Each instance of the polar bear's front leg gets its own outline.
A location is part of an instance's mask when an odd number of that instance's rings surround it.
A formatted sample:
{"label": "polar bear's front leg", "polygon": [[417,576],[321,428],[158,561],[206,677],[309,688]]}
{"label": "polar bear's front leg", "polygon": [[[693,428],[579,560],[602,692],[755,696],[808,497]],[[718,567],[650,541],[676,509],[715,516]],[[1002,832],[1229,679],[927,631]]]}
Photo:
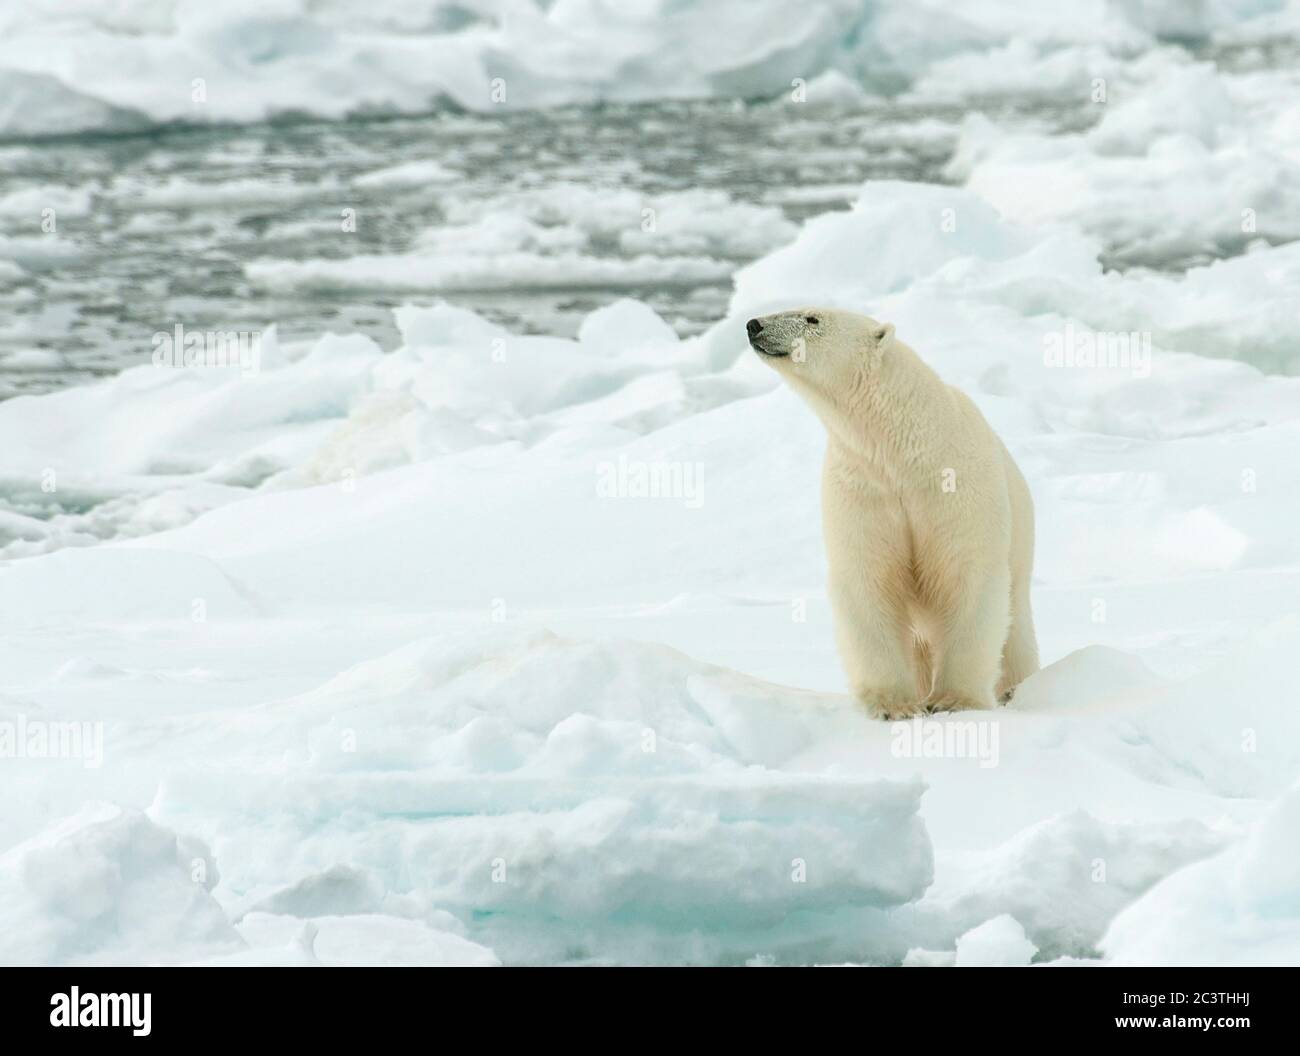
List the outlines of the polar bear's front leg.
{"label": "polar bear's front leg", "polygon": [[915,643],[906,606],[912,593],[910,536],[903,509],[896,496],[883,488],[860,457],[844,449],[832,437],[823,471],[823,525],[829,570],[829,593],[834,615],[838,651],[854,695],[872,717],[890,720],[924,713],[923,692],[915,667]]}
{"label": "polar bear's front leg", "polygon": [[853,589],[832,590],[838,648],[855,697],[873,718],[892,720],[923,714],[925,709],[906,645],[910,638],[910,630],[905,626],[902,613],[894,613],[888,600],[880,596],[871,584],[857,583]]}
{"label": "polar bear's front leg", "polygon": [[1002,570],[988,574],[972,597],[963,599],[942,620],[934,689],[926,702],[928,710],[934,712],[991,708],[995,706],[994,690],[1000,674],[1003,646],[1006,639],[1010,614],[1010,584],[1008,571]]}

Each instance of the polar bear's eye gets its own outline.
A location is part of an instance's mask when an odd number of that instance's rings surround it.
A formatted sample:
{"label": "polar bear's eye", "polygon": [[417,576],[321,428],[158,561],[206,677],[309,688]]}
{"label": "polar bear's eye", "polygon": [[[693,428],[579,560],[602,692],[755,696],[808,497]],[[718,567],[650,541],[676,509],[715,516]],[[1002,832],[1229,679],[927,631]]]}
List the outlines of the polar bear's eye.
{"label": "polar bear's eye", "polygon": [[805,316],[805,322],[810,325],[814,325],[814,326],[819,324],[819,319],[814,316]]}

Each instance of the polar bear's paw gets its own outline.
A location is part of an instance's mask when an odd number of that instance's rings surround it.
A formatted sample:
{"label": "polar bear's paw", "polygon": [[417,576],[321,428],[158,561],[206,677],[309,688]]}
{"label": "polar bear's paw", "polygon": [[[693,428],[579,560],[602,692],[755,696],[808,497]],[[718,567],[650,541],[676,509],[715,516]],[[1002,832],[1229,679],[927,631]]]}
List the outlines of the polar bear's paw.
{"label": "polar bear's paw", "polygon": [[925,714],[926,710],[925,704],[912,695],[886,689],[860,689],[856,691],[856,697],[866,710],[870,717],[886,721],[895,721]]}
{"label": "polar bear's paw", "polygon": [[975,698],[959,693],[947,692],[929,698],[925,703],[925,711],[932,714],[937,713],[970,710],[983,710],[992,706]]}

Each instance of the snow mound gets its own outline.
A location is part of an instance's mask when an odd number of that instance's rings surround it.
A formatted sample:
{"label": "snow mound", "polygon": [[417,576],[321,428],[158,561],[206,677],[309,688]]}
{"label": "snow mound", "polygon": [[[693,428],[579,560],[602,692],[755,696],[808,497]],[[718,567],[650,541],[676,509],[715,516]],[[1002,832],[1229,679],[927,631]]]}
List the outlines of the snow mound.
{"label": "snow mound", "polygon": [[1013,132],[976,113],[967,118],[948,172],[1008,216],[1029,223],[1070,220],[1109,245],[1115,263],[1168,266],[1171,261],[1197,265],[1263,244],[1278,244],[1300,238],[1300,157],[1294,146],[1295,105],[1282,115],[1257,97],[1295,98],[1286,74],[1258,74],[1268,88],[1222,73],[1209,64],[1143,61],[1135,82],[1096,104],[1099,122],[1085,133],[1051,136],[1032,131]]}
{"label": "snow mound", "polygon": [[[276,705],[263,716],[271,743],[234,790],[225,768],[191,767],[166,779],[155,806],[162,816],[205,830],[233,810],[246,820],[217,838],[229,889],[268,890],[286,862],[316,865],[303,882],[253,900],[255,911],[303,916],[394,911],[394,903],[450,910],[480,943],[512,962],[613,954],[639,959],[732,961],[763,952],[787,959],[806,947],[835,942],[882,959],[897,955],[887,941],[881,910],[916,899],[931,880],[931,846],[917,814],[921,784],[801,773],[782,765],[810,744],[868,724],[845,697],[831,703],[753,683],[660,647],[567,641],[548,634],[498,633],[455,642],[418,642],[344,672],[314,691]],[[836,940],[836,929],[854,920],[858,932]]]}
{"label": "snow mound", "polygon": [[111,555],[70,548],[51,555],[49,561],[40,566],[24,563],[0,565],[0,597],[11,612],[21,612],[28,625],[55,625],[66,619],[165,620],[180,618],[206,619],[209,613],[215,618],[244,618],[262,611],[255,594],[225,574],[219,566],[202,558],[177,553],[153,554],[146,551],[117,550]]}
{"label": "snow mound", "polygon": [[129,107],[117,105],[74,88],[54,74],[9,68],[0,70],[0,136],[18,138],[68,134],[89,130],[117,132],[137,131],[148,128],[152,123],[145,113]]}
{"label": "snow mound", "polygon": [[0,855],[0,962],[9,965],[170,963],[238,949],[243,942],[209,891],[219,879],[206,848],[194,840],[179,838],[138,811],[101,804],[89,807]]}
{"label": "snow mound", "polygon": [[[1095,954],[1098,943],[1114,916],[1175,870],[1217,852],[1227,840],[1196,821],[1123,825],[1101,823],[1081,810],[1036,823],[976,861],[953,863],[953,874],[927,894],[919,910],[940,918],[945,932],[997,917],[1015,920],[1020,931],[1045,958],[1063,955],[1085,956]],[[962,960],[963,936],[957,939],[958,963]],[[938,946],[943,936],[935,935],[927,945]]]}
{"label": "snow mound", "polygon": [[956,946],[955,967],[1020,967],[1027,966],[1037,951],[1033,943],[1029,941],[1019,923],[1010,915],[1002,915],[988,921],[958,938]]}
{"label": "snow mound", "polygon": [[1110,960],[1117,965],[1294,966],[1300,935],[1300,788],[1293,788],[1271,806],[1246,837],[1220,855],[1175,873],[1125,910],[1113,922],[1100,945]]}

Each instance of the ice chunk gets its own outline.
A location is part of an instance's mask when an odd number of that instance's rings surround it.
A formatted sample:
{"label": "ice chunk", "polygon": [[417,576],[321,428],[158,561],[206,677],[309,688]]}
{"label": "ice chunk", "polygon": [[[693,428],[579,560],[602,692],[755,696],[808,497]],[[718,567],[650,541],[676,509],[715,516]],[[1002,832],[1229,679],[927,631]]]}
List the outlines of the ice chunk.
{"label": "ice chunk", "polygon": [[109,805],[90,806],[0,855],[0,962],[9,965],[170,963],[237,950],[244,943],[208,891],[219,879],[206,848],[155,824],[140,812]]}
{"label": "ice chunk", "polygon": [[1216,857],[1180,870],[1117,916],[1100,944],[1113,964],[1159,966],[1294,965],[1300,939],[1300,788],[1294,788],[1278,800],[1245,838]]}
{"label": "ice chunk", "polygon": [[1034,944],[1026,938],[1024,930],[1014,917],[1004,914],[988,921],[957,938],[955,967],[1018,967],[1027,966],[1038,951]]}

